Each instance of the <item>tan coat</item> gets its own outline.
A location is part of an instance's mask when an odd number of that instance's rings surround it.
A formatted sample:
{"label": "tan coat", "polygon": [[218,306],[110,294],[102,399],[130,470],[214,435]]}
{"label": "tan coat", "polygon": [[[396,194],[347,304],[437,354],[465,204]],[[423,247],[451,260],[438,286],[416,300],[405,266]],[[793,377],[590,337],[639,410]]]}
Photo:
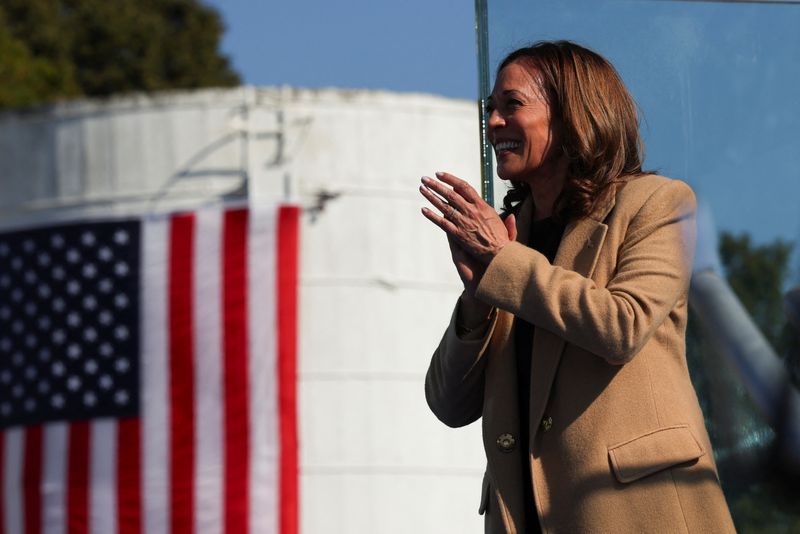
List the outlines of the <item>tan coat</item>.
{"label": "tan coat", "polygon": [[[488,462],[481,508],[486,513],[487,533],[521,532],[524,514],[522,484],[532,482],[520,468],[520,454],[529,454],[539,518],[544,533],[699,533],[735,531],[719,483],[703,418],[688,373],[685,355],[687,297],[694,240],[695,198],[690,188],[682,182],[653,175],[633,178],[601,198],[592,215],[568,225],[552,266],[544,256],[525,246],[531,215],[530,198],[518,216],[518,242],[507,244],[489,265],[479,285],[476,296],[498,309],[489,326],[470,340],[455,335],[457,309],[431,362],[426,381],[426,396],[431,409],[444,423],[458,428],[483,417],[484,446]],[[519,424],[513,316],[523,317],[536,326],[532,354],[530,421]],[[520,451],[515,444],[520,431],[529,432],[531,451]]]}

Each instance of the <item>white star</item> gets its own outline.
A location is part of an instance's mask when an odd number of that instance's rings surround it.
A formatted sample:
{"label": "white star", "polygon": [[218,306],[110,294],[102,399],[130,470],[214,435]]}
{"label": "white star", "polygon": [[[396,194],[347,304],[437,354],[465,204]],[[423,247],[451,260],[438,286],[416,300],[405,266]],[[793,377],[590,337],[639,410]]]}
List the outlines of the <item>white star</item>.
{"label": "white star", "polygon": [[56,329],[58,330],[53,331],[52,336],[51,336],[54,343],[58,345],[62,344],[65,340],[66,339],[66,335],[64,331],[60,329]]}
{"label": "white star", "polygon": [[12,364],[17,367],[21,367],[25,360],[25,359],[24,355],[20,352],[15,352],[12,356]]}
{"label": "white star", "polygon": [[37,277],[36,273],[32,270],[27,270],[24,274],[24,280],[28,285],[32,285],[36,282],[37,278]]}
{"label": "white star", "polygon": [[55,311],[60,312],[64,310],[66,305],[64,300],[59,297],[57,297],[53,299],[52,303],[52,307]]}
{"label": "white star", "polygon": [[107,278],[105,278],[99,281],[98,287],[101,293],[108,293],[112,291],[113,289],[113,284],[111,280]]}
{"label": "white star", "polygon": [[96,330],[91,327],[89,327],[84,330],[83,335],[84,339],[88,342],[93,342],[97,339],[98,335]]}
{"label": "white star", "polygon": [[50,349],[47,347],[43,347],[38,353],[40,361],[45,362],[49,361],[52,355]]}
{"label": "white star", "polygon": [[113,353],[113,349],[110,343],[104,342],[104,343],[100,345],[99,350],[100,354],[105,357],[110,357]]}
{"label": "white star", "polygon": [[113,238],[115,243],[121,245],[125,245],[129,241],[129,237],[128,233],[124,230],[120,229],[115,232]]}
{"label": "white star", "polygon": [[68,262],[74,264],[78,263],[81,259],[81,255],[79,251],[74,248],[70,248],[66,253],[66,258]]}
{"label": "white star", "polygon": [[25,410],[29,412],[34,411],[36,407],[36,403],[35,399],[31,398],[29,398],[25,400],[24,405]]}
{"label": "white star", "polygon": [[114,395],[114,401],[118,404],[122,405],[127,404],[129,400],[129,396],[127,392],[124,390],[118,390]]}
{"label": "white star", "polygon": [[27,334],[25,338],[25,344],[27,348],[31,349],[35,348],[38,344],[38,339],[35,335],[31,334]]}
{"label": "white star", "polygon": [[8,337],[4,337],[0,339],[0,349],[4,352],[8,352],[11,348],[12,344],[11,340]]}
{"label": "white star", "polygon": [[94,310],[97,306],[97,299],[92,295],[88,295],[84,297],[83,301],[83,305],[85,309],[90,310]]}
{"label": "white star", "polygon": [[23,262],[21,258],[17,256],[14,256],[11,261],[11,265],[12,269],[17,270],[17,271],[21,269],[23,265]]}
{"label": "white star", "polygon": [[16,398],[20,398],[23,396],[24,392],[24,387],[20,384],[15,384],[12,388],[12,396]]}
{"label": "white star", "polygon": [[45,299],[49,298],[51,294],[51,290],[49,286],[45,284],[40,284],[37,289],[38,293],[41,298]]}
{"label": "white star", "polygon": [[53,363],[51,367],[51,371],[53,375],[59,377],[64,375],[66,370],[66,369],[63,363],[59,361],[57,361]]}
{"label": "white star", "polygon": [[120,293],[115,296],[114,301],[115,306],[121,309],[125,309],[128,306],[129,302],[127,295]]}
{"label": "white star", "polygon": [[129,272],[129,266],[124,262],[117,262],[114,267],[114,271],[117,276],[122,277],[126,276]]}
{"label": "white star", "polygon": [[97,399],[95,393],[90,391],[86,391],[83,396],[83,400],[84,404],[88,407],[92,407],[96,405],[97,401]]}
{"label": "white star", "polygon": [[0,412],[3,416],[7,416],[10,415],[11,411],[11,407],[9,403],[7,402],[3,402],[0,406]]}
{"label": "white star", "polygon": [[37,308],[35,302],[30,301],[25,304],[24,309],[25,313],[29,316],[32,316],[36,314]]}
{"label": "white star", "polygon": [[94,234],[89,231],[85,231],[81,237],[81,241],[83,245],[88,247],[93,246],[96,242],[96,238]]}
{"label": "white star", "polygon": [[42,380],[38,383],[37,387],[37,391],[38,390],[40,394],[46,394],[49,392],[50,388],[49,382],[46,380]]}
{"label": "white star", "polygon": [[38,264],[43,267],[47,267],[50,263],[51,259],[50,255],[46,252],[42,250],[37,257]]}
{"label": "white star", "polygon": [[90,359],[85,362],[84,367],[86,373],[92,375],[96,373],[98,369],[98,365],[96,361],[91,359]]}
{"label": "white star", "polygon": [[10,277],[6,274],[2,274],[4,275],[0,275],[0,287],[6,288],[10,286],[11,282],[11,281]]}
{"label": "white star", "polygon": [[14,302],[19,302],[21,301],[23,297],[23,293],[21,289],[18,288],[14,288],[11,293],[11,297]]}
{"label": "white star", "polygon": [[83,266],[82,273],[85,278],[90,279],[94,278],[97,273],[97,269],[95,265],[91,263],[88,263]]}
{"label": "white star", "polygon": [[67,356],[72,359],[78,359],[81,355],[82,351],[79,345],[73,343],[68,346],[67,352]]}
{"label": "white star", "polygon": [[130,365],[129,361],[125,358],[120,358],[116,360],[115,364],[115,368],[118,372],[123,373],[127,372],[129,369]]}
{"label": "white star", "polygon": [[113,252],[108,246],[104,246],[98,250],[98,258],[102,261],[106,262],[110,261],[113,257]]}
{"label": "white star", "polygon": [[110,325],[113,321],[113,317],[109,310],[102,310],[98,315],[98,320],[102,325],[106,326]]}
{"label": "white star", "polygon": [[127,327],[123,325],[118,325],[114,330],[114,335],[116,339],[121,340],[126,340],[129,336],[129,332]]}
{"label": "white star", "polygon": [[25,376],[28,380],[32,380],[36,378],[37,374],[38,374],[36,368],[33,366],[27,366],[25,370]]}
{"label": "white star", "polygon": [[10,250],[8,246],[5,242],[1,242],[3,243],[0,243],[0,257],[4,257],[8,256]]}
{"label": "white star", "polygon": [[12,331],[16,334],[21,334],[24,330],[24,326],[23,322],[19,320],[15,320],[12,324]]}
{"label": "white star", "polygon": [[70,280],[67,284],[67,292],[71,295],[75,295],[79,294],[81,290],[81,286],[79,282],[76,280]]}
{"label": "white star", "polygon": [[81,316],[76,312],[70,312],[67,316],[67,321],[68,325],[72,327],[76,327],[80,325],[81,323]]}
{"label": "white star", "polygon": [[113,385],[113,380],[110,375],[106,374],[105,374],[100,377],[99,382],[101,389],[106,390],[110,390]]}
{"label": "white star", "polygon": [[82,384],[80,379],[77,375],[73,375],[67,378],[67,388],[71,391],[75,391],[79,390]]}
{"label": "white star", "polygon": [[54,279],[58,280],[62,280],[64,279],[66,275],[65,271],[62,266],[58,265],[55,265],[51,271],[51,275]]}
{"label": "white star", "polygon": [[6,306],[2,306],[1,308],[0,306],[0,318],[4,319],[5,320],[9,319],[11,314],[10,310],[11,309]]}
{"label": "white star", "polygon": [[47,330],[50,328],[51,324],[51,319],[47,316],[40,316],[38,319],[38,327],[42,330]]}
{"label": "white star", "polygon": [[3,370],[0,374],[0,381],[4,384],[8,384],[12,381],[12,376],[11,372],[7,370]]}
{"label": "white star", "polygon": [[63,407],[65,403],[65,400],[62,394],[55,394],[51,399],[51,404],[54,408],[58,409]]}
{"label": "white star", "polygon": [[25,252],[30,253],[34,251],[36,247],[34,241],[30,239],[27,239],[23,241],[23,249]]}
{"label": "white star", "polygon": [[64,238],[59,234],[56,233],[51,236],[51,246],[56,249],[60,249],[64,246],[65,242]]}

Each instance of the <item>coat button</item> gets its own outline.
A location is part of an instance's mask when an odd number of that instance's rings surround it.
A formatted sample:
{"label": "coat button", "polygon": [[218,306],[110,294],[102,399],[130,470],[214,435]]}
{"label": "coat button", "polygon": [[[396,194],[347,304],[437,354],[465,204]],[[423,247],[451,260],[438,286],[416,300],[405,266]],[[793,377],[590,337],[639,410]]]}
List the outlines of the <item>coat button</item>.
{"label": "coat button", "polygon": [[553,422],[552,417],[545,415],[541,421],[541,427],[544,432],[545,432],[549,431],[552,427]]}
{"label": "coat button", "polygon": [[497,437],[496,443],[499,449],[503,452],[510,452],[514,449],[516,444],[516,440],[513,435],[508,433],[504,433]]}

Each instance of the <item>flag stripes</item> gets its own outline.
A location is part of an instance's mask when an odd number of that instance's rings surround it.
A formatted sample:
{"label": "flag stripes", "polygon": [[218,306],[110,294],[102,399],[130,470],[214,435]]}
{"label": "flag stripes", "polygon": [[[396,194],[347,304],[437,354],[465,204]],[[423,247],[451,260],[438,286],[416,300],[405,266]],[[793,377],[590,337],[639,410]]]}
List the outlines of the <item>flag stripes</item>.
{"label": "flag stripes", "polygon": [[141,219],[140,292],[140,416],[49,422],[39,425],[9,428],[0,432],[0,534],[298,534],[296,382],[297,288],[299,208],[287,207],[260,210],[214,208],[183,214],[151,216]]}

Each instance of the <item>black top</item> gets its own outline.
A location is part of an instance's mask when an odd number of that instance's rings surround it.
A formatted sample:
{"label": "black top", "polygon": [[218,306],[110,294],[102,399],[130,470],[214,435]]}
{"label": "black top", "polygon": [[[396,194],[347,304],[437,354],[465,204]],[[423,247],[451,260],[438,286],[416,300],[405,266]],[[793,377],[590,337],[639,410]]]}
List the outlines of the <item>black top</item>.
{"label": "black top", "polygon": [[[515,332],[514,336],[517,358],[518,399],[520,420],[519,445],[521,452],[525,509],[525,533],[541,533],[531,482],[531,476],[529,454],[529,436],[530,420],[529,407],[531,387],[531,361],[534,326],[530,323],[520,318],[515,318]],[[536,221],[532,221],[528,246],[544,255],[552,264],[559,246],[565,226],[551,217]]]}

